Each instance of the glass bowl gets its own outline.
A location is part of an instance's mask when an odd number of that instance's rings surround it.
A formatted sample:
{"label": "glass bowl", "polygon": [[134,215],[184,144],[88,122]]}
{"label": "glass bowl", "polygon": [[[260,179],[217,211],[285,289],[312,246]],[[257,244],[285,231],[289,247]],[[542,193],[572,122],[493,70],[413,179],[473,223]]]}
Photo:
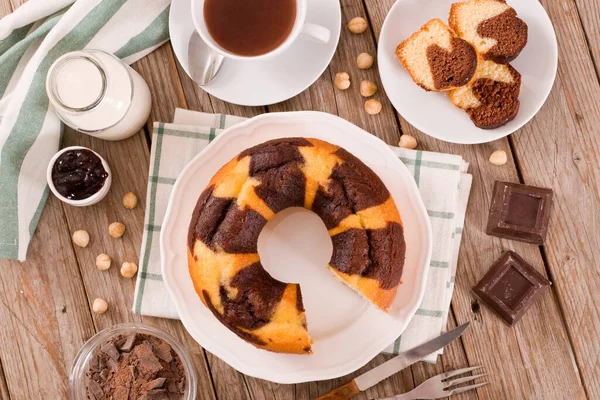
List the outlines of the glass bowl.
{"label": "glass bowl", "polygon": [[186,387],[183,400],[195,400],[197,395],[197,379],[193,365],[187,353],[182,346],[177,340],[164,331],[160,329],[150,325],[139,323],[125,323],[110,327],[97,333],[86,342],[75,357],[71,370],[69,381],[69,392],[71,400],[88,400],[85,384],[85,374],[92,356],[96,350],[112,337],[134,333],[154,336],[170,345],[179,357],[184,367],[186,375]]}

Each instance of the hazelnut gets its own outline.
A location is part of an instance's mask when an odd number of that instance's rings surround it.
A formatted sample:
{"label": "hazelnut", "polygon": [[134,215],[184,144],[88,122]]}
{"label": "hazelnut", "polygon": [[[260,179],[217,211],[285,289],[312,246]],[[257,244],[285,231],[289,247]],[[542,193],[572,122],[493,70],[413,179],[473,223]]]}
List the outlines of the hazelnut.
{"label": "hazelnut", "polygon": [[72,238],[74,244],[80,247],[84,248],[88,245],[90,238],[88,232],[84,230],[78,230],[73,233]]}
{"label": "hazelnut", "polygon": [[106,313],[108,306],[107,302],[104,299],[100,298],[95,298],[92,305],[92,309],[95,313],[100,314]]}
{"label": "hazelnut", "polygon": [[382,105],[380,101],[375,99],[370,99],[365,102],[364,107],[366,112],[371,115],[375,115],[379,113],[382,109]]}
{"label": "hazelnut", "polygon": [[359,69],[368,69],[372,67],[374,60],[373,56],[368,53],[364,52],[366,53],[361,53],[357,58],[357,65]]}
{"label": "hazelnut", "polygon": [[120,270],[121,275],[126,278],[132,278],[136,273],[138,269],[137,265],[133,263],[129,262],[124,262]]}
{"label": "hazelnut", "polygon": [[123,236],[126,230],[125,225],[119,222],[114,222],[109,225],[108,231],[109,229],[109,234],[114,238],[119,238]]}
{"label": "hazelnut", "polygon": [[133,192],[129,192],[124,195],[122,202],[123,206],[127,209],[134,209],[137,205],[138,199],[137,201],[137,197]]}
{"label": "hazelnut", "polygon": [[335,75],[334,83],[337,88],[341,90],[345,90],[349,88],[350,84],[350,78],[347,72],[340,72]]}
{"label": "hazelnut", "polygon": [[360,94],[364,97],[368,97],[373,96],[376,92],[378,88],[377,88],[376,84],[371,81],[365,80],[363,80],[360,85]]}
{"label": "hazelnut", "polygon": [[507,155],[505,151],[501,150],[495,150],[491,155],[489,159],[490,162],[494,165],[500,166],[506,164],[507,160]]}
{"label": "hazelnut", "polygon": [[412,136],[407,134],[404,134],[400,136],[399,147],[404,148],[410,149],[414,149],[416,148],[418,144],[416,138]]}
{"label": "hazelnut", "polygon": [[111,265],[111,258],[106,254],[101,254],[97,256],[96,261],[96,265],[98,269],[104,271],[109,269]]}
{"label": "hazelnut", "polygon": [[367,29],[368,25],[367,21],[364,18],[360,17],[355,17],[350,20],[347,26],[350,31],[355,34],[359,34],[364,32]]}

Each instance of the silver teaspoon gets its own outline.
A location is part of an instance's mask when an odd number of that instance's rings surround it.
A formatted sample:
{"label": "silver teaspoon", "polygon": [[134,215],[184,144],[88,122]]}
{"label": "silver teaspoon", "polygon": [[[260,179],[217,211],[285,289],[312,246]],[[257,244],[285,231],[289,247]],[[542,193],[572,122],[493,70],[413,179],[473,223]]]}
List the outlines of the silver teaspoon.
{"label": "silver teaspoon", "polygon": [[194,31],[189,43],[188,50],[189,74],[193,81],[200,86],[204,86],[210,83],[215,78],[219,71],[224,59],[224,57],[216,52],[206,44],[200,36],[197,31]]}

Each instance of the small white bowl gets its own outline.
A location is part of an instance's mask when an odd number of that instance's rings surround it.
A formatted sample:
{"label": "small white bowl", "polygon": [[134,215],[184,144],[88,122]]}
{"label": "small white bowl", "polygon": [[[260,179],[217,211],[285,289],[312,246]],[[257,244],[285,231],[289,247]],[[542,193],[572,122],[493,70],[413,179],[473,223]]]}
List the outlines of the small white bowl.
{"label": "small white bowl", "polygon": [[[70,205],[80,207],[89,206],[97,203],[103,199],[109,191],[112,181],[112,174],[109,165],[102,156],[90,149],[80,146],[72,146],[63,149],[56,153],[52,158],[47,169],[47,182],[53,194],[62,201]],[[91,196],[87,198],[79,200],[72,200],[65,197],[58,192],[53,182],[52,175],[52,169],[57,159],[64,153],[71,150],[79,150],[77,149],[89,150],[100,158],[102,164],[108,175],[104,184],[100,190]]]}

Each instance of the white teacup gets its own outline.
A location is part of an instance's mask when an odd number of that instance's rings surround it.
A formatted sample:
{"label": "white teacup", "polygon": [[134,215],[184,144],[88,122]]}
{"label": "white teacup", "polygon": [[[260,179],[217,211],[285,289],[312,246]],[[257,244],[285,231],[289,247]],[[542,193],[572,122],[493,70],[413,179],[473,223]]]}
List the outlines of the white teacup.
{"label": "white teacup", "polygon": [[306,35],[310,38],[323,43],[328,43],[331,35],[330,31],[325,27],[315,24],[305,22],[307,9],[307,0],[296,0],[296,19],[291,32],[285,41],[276,48],[264,54],[253,56],[246,56],[233,53],[222,48],[211,36],[207,28],[204,17],[204,6],[205,0],[192,0],[192,17],[195,27],[199,34],[206,43],[208,45],[217,52],[227,58],[241,60],[261,60],[275,56],[285,51],[297,39],[300,34]]}

